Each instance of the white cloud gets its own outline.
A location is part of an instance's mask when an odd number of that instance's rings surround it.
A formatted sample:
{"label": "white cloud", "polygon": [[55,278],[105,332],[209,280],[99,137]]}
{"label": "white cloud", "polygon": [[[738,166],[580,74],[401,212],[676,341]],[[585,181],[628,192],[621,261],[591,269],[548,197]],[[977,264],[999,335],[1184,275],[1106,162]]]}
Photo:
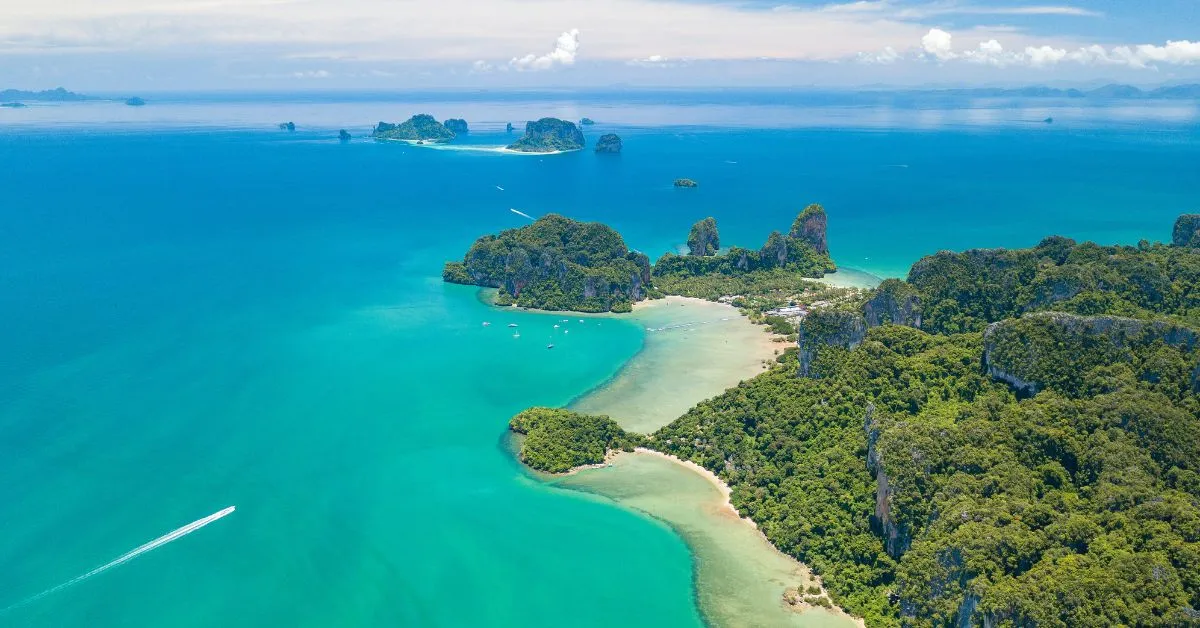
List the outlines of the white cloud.
{"label": "white cloud", "polygon": [[554,51],[541,55],[529,54],[523,57],[511,59],[509,66],[521,71],[535,71],[548,70],[558,66],[569,66],[574,64],[580,45],[579,38],[580,32],[577,28],[563,33],[557,38]]}
{"label": "white cloud", "polygon": [[1005,52],[1002,45],[995,39],[991,39],[980,43],[977,50],[964,52],[963,57],[970,62],[984,64],[998,67],[1002,67],[1019,62],[1015,55]]}
{"label": "white cloud", "polygon": [[931,56],[940,61],[946,61],[957,57],[952,48],[952,35],[946,31],[936,28],[932,28],[922,37],[921,42],[922,48],[926,54]]}
{"label": "white cloud", "polygon": [[680,65],[686,64],[686,60],[669,58],[662,55],[650,55],[649,57],[629,60],[626,65],[639,67],[656,68],[667,68],[676,67]]}
{"label": "white cloud", "polygon": [[1056,64],[1067,57],[1067,51],[1063,49],[1054,48],[1050,46],[1044,45],[1037,47],[1027,47],[1024,51],[1025,56],[1031,66],[1036,67],[1041,67]]}
{"label": "white cloud", "polygon": [[901,55],[891,46],[888,46],[876,53],[859,53],[858,60],[863,63],[889,65],[894,63],[901,59]]}
{"label": "white cloud", "polygon": [[292,75],[294,78],[307,79],[322,79],[332,77],[331,73],[325,70],[311,70],[307,71],[301,71],[293,72]]}

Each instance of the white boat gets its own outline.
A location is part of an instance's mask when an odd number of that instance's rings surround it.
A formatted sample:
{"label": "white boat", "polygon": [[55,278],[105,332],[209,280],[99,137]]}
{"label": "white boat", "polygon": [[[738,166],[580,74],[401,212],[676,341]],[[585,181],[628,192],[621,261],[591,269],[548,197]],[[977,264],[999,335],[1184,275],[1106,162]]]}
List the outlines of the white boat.
{"label": "white boat", "polygon": [[482,326],[486,327],[491,325],[491,323],[486,321],[485,320],[482,324]]}
{"label": "white boat", "polygon": [[553,349],[555,345],[552,343],[551,343],[547,345],[547,349]]}
{"label": "white boat", "polygon": [[518,327],[518,324],[514,323],[510,323],[507,327],[514,328]]}

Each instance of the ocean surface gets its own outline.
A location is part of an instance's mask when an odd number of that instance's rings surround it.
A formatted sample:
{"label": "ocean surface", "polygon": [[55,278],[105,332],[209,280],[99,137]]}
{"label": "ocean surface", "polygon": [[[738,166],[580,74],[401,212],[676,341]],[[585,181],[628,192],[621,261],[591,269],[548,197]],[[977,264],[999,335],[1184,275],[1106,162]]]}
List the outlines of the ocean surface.
{"label": "ocean surface", "polygon": [[[440,282],[441,263],[461,255],[476,236],[527,222],[509,209],[608,222],[653,258],[682,244],[692,221],[715,216],[725,243],[757,247],[811,201],[826,205],[832,254],[841,265],[881,276],[903,276],[916,258],[943,249],[1031,245],[1050,233],[1114,244],[1167,238],[1178,213],[1199,210],[1200,116],[1196,103],[936,100],[892,102],[770,93],[442,94],[148,95],[146,108],[101,101],[0,110],[0,598],[0,626],[603,626],[699,626],[691,552],[682,537],[663,524],[592,498],[547,487],[525,475],[506,447],[506,420],[526,405],[567,403],[613,377],[644,344],[646,330],[626,319],[496,311],[472,289]],[[505,155],[492,149],[510,141],[502,126],[544,115],[595,118],[587,137],[615,131],[624,138],[624,154]],[[471,122],[470,138],[444,149],[365,140],[371,124],[426,111]],[[133,550],[132,559],[40,596]],[[187,526],[230,506],[237,510],[200,528]],[[696,190],[673,189],[678,176],[700,181]],[[341,127],[357,136],[345,145],[335,139]],[[289,119],[300,128],[293,134],[274,129]]]}

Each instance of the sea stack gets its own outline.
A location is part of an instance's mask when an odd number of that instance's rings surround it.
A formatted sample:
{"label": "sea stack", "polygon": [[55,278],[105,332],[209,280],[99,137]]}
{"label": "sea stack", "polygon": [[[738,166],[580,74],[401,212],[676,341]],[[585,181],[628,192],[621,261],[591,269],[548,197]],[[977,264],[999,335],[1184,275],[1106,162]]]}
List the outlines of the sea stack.
{"label": "sea stack", "polygon": [[818,254],[828,255],[829,251],[826,237],[827,221],[827,214],[820,204],[809,204],[794,221],[789,235],[793,238],[808,242]]}
{"label": "sea stack", "polygon": [[456,135],[465,135],[469,133],[469,128],[465,119],[458,119],[452,118],[447,120],[443,124],[445,127]]}

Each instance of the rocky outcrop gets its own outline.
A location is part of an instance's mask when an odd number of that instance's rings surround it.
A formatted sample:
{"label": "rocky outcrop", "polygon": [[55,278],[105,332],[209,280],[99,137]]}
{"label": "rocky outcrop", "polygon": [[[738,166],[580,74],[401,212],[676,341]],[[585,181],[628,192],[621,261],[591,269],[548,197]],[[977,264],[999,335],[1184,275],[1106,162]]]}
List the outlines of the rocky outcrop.
{"label": "rocky outcrop", "polygon": [[870,522],[873,530],[884,538],[886,551],[894,558],[899,557],[911,544],[911,536],[895,524],[890,511],[892,494],[891,483],[885,471],[878,443],[882,430],[880,423],[876,415],[876,407],[868,401],[865,413],[864,428],[868,447],[867,454],[867,469],[875,476],[876,490],[875,508]]}
{"label": "rocky outcrop", "polygon": [[514,126],[510,123],[506,123],[506,132],[511,133],[514,131]]}
{"label": "rocky outcrop", "polygon": [[694,224],[691,229],[687,242],[690,255],[701,256],[712,256],[720,249],[720,240],[715,218],[709,217]]}
{"label": "rocky outcrop", "polygon": [[623,147],[621,138],[615,134],[605,134],[598,139],[595,149],[595,153],[608,153],[613,154],[621,152]]}
{"label": "rocky outcrop", "polygon": [[554,214],[549,214],[528,225],[479,238],[460,261],[446,263],[442,279],[447,282],[498,288],[497,303],[550,310],[605,311],[628,312],[634,302],[644,299],[650,287],[651,267],[647,255],[628,249],[617,231],[599,223],[582,223]]}
{"label": "rocky outcrop", "polygon": [[679,178],[674,181],[674,187],[681,188],[694,188],[698,187],[698,183],[692,179],[684,178]]}
{"label": "rocky outcrop", "polygon": [[293,122],[289,121],[289,122],[280,123],[277,127],[281,130],[292,132],[296,131],[296,126]]}
{"label": "rocky outcrop", "polygon": [[798,344],[799,348],[800,376],[809,377],[812,372],[812,365],[823,347],[838,347],[846,349],[853,349],[859,346],[865,338],[867,327],[863,317],[860,313],[837,310],[818,310],[811,313],[802,320],[798,329]]}
{"label": "rocky outcrop", "polygon": [[469,128],[467,122],[463,119],[456,119],[452,118],[445,121],[443,124],[446,128],[456,135],[465,135],[469,133]]}
{"label": "rocky outcrop", "polygon": [[377,139],[390,140],[399,140],[413,142],[444,142],[454,139],[455,134],[432,116],[428,114],[419,114],[398,125],[384,122],[380,122],[374,130],[372,136]]}
{"label": "rocky outcrop", "polygon": [[[1059,312],[1044,312],[1025,315],[1018,319],[1009,319],[988,325],[984,334],[984,366],[991,377],[1005,382],[1023,394],[1032,395],[1048,387],[1064,388],[1070,374],[1120,362],[1132,362],[1133,356],[1130,350],[1158,343],[1190,352],[1200,344],[1200,334],[1191,329],[1160,320],[1151,321],[1113,316],[1084,316]],[[1200,368],[1192,376],[1193,389],[1200,389]]]}
{"label": "rocky outcrop", "polygon": [[864,304],[863,311],[864,318],[868,327],[874,327],[889,323],[916,328],[921,328],[921,298],[915,288],[900,280],[888,279],[881,283],[877,289],[875,295]]}
{"label": "rocky outcrop", "polygon": [[826,234],[827,228],[827,214],[820,204],[811,204],[798,215],[793,224],[789,235],[793,238],[808,242],[818,254],[828,255],[829,251]]}
{"label": "rocky outcrop", "polygon": [[595,123],[592,119],[585,117],[581,120],[580,124],[584,126],[588,126],[596,124]]}
{"label": "rocky outcrop", "polygon": [[1186,214],[1180,216],[1175,223],[1173,231],[1172,242],[1173,246],[1185,247],[1200,248],[1200,214]]}
{"label": "rocky outcrop", "polygon": [[508,146],[509,150],[521,152],[547,153],[578,150],[583,148],[585,144],[585,139],[581,130],[574,123],[555,118],[543,118],[535,122],[528,122],[524,136],[516,142]]}

